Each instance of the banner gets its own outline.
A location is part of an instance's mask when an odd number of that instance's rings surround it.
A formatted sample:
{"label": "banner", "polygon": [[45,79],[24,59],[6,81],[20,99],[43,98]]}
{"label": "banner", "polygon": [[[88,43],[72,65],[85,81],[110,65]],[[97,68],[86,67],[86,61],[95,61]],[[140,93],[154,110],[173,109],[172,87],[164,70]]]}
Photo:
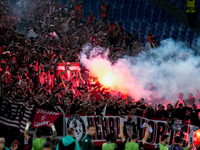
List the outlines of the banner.
{"label": "banner", "polygon": [[70,78],[72,73],[76,71],[80,71],[81,70],[78,62],[68,62],[64,63],[58,63],[57,72],[57,77],[59,77],[63,76],[63,78],[68,79]]}
{"label": "banner", "polygon": [[[70,127],[75,129],[75,136],[78,141],[79,141],[83,138],[86,133],[86,129],[89,124],[90,124],[94,125],[96,129],[96,133],[93,139],[94,145],[97,146],[101,146],[105,141],[106,143],[105,137],[107,133],[114,133],[117,138],[120,131],[120,124],[124,123],[124,133],[128,141],[129,140],[132,133],[136,133],[138,136],[138,142],[140,142],[144,136],[146,130],[142,128],[143,123],[147,123],[152,127],[153,131],[149,136],[147,143],[143,146],[152,149],[154,149],[156,144],[160,142],[161,136],[164,134],[168,134],[170,139],[170,141],[169,145],[173,144],[173,140],[176,135],[183,137],[184,141],[184,146],[187,146],[190,141],[191,137],[189,137],[194,135],[190,134],[190,130],[197,127],[189,124],[185,124],[182,120],[178,120],[170,123],[170,128],[166,120],[162,120],[150,119],[145,118],[136,116],[125,116],[124,118],[117,116],[106,116],[102,117],[88,116],[79,116],[78,114],[77,114],[70,115],[66,115],[66,124],[68,129]],[[117,142],[120,142],[120,139],[117,139]]]}
{"label": "banner", "polygon": [[37,107],[35,114],[31,128],[38,128],[42,126],[47,126],[48,128],[50,123],[54,123],[57,118],[61,115],[63,114],[61,113],[60,113],[52,111],[42,109],[38,109]]}

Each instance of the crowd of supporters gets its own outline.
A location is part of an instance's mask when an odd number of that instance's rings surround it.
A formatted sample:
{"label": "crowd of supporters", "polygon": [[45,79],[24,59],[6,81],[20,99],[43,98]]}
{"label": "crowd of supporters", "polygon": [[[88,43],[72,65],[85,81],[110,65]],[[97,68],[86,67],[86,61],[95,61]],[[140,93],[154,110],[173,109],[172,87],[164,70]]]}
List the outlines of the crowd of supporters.
{"label": "crowd of supporters", "polygon": [[[109,48],[109,59],[113,63],[124,55],[136,56],[144,50],[139,35],[140,30],[136,33],[125,33],[123,26],[121,22],[115,23],[114,19],[108,17],[109,7],[104,0],[100,9],[100,20],[91,12],[86,21],[82,20],[83,12],[83,3],[79,0],[76,2],[70,1],[65,5],[61,5],[59,1],[54,0],[50,1],[32,0],[28,1],[22,0],[18,1],[12,0],[5,0],[0,2],[0,75],[1,73],[0,88],[1,104],[7,105],[6,109],[9,109],[9,103],[23,102],[24,105],[56,111],[63,111],[68,114],[81,113],[84,115],[97,115],[102,116],[106,113],[121,116],[130,114],[151,118],[169,119],[173,118],[188,121],[190,120],[192,124],[199,125],[198,113],[200,109],[197,109],[199,91],[197,91],[198,95],[195,98],[191,93],[186,101],[183,100],[183,94],[179,93],[179,98],[174,106],[167,100],[164,97],[160,98],[151,97],[147,100],[143,99],[137,100],[118,94],[112,97],[110,92],[99,84],[94,77],[89,76],[89,72],[81,65],[81,71],[74,72],[71,77],[67,79],[56,75],[57,67],[58,63],[69,62],[79,62],[79,57],[84,43],[91,43],[93,46],[98,45],[102,47]],[[151,31],[150,30],[147,38],[146,49],[155,48],[159,45]],[[151,99],[152,104],[147,103]],[[55,33],[58,35],[48,34],[50,33]],[[4,108],[1,113],[7,110]]]}
{"label": "crowd of supporters", "polygon": [[[199,116],[200,109],[197,109],[199,91],[197,91],[197,96],[189,95],[187,100],[183,100],[183,94],[179,93],[176,105],[172,105],[170,100],[167,100],[163,97],[159,98],[151,97],[146,101],[143,97],[139,100],[127,97],[118,93],[112,96],[109,90],[104,88],[101,84],[97,82],[95,77],[91,77],[86,69],[81,65],[81,71],[74,72],[68,79],[56,75],[57,67],[58,63],[71,62],[79,62],[79,57],[82,50],[82,46],[86,43],[92,44],[93,46],[97,45],[109,49],[109,60],[114,63],[118,59],[125,55],[136,56],[145,49],[156,48],[159,43],[150,30],[145,48],[142,45],[139,35],[140,30],[136,33],[125,33],[123,26],[121,22],[116,23],[115,20],[108,16],[109,7],[104,0],[100,9],[100,19],[98,21],[92,11],[85,22],[82,18],[84,12],[83,7],[84,3],[78,0],[76,2],[70,1],[65,5],[61,5],[60,1],[56,0],[28,0],[30,1],[21,0],[17,1],[13,0],[2,0],[0,4],[0,101],[1,105],[8,106],[0,109],[0,113],[8,112],[10,108],[10,103],[15,103],[22,102],[23,105],[55,111],[63,111],[68,114],[79,113],[86,115],[95,115],[102,116],[106,114],[110,114],[122,116],[125,115],[133,115],[142,116],[150,119],[153,118],[167,119],[169,124],[172,125],[174,119],[178,119],[190,122],[195,125],[200,125]],[[13,147],[18,143],[13,142]],[[57,33],[55,35],[48,33]]]}

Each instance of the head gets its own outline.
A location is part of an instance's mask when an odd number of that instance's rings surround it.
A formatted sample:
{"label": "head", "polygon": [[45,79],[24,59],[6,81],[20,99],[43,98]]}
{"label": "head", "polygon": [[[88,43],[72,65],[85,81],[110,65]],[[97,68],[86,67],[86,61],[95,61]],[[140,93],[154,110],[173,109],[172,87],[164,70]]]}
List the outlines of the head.
{"label": "head", "polygon": [[167,145],[169,142],[169,135],[164,134],[163,136],[162,134],[161,141],[164,145]]}
{"label": "head", "polygon": [[151,104],[147,106],[149,108],[147,109],[151,109],[149,110],[153,109],[152,105]]}
{"label": "head", "polygon": [[174,139],[175,144],[181,146],[182,146],[183,140],[180,136],[176,136]]}
{"label": "head", "polygon": [[43,150],[53,150],[54,149],[52,144],[49,142],[47,142],[43,144],[42,149]]}
{"label": "head", "polygon": [[91,136],[94,136],[96,132],[95,126],[93,125],[88,125],[87,130],[87,134]]}
{"label": "head", "polygon": [[189,92],[188,97],[189,100],[193,98],[193,94],[191,92],[190,94]]}
{"label": "head", "polygon": [[108,133],[106,136],[106,141],[109,142],[113,142],[113,144],[116,140],[116,137],[114,133]]}
{"label": "head", "polygon": [[165,97],[161,97],[161,100],[164,101],[165,99]]}
{"label": "head", "polygon": [[179,105],[180,110],[181,109],[183,109],[183,104],[181,102]]}
{"label": "head", "polygon": [[42,132],[41,130],[37,130],[36,135],[37,138],[41,138],[43,133]]}
{"label": "head", "polygon": [[93,11],[90,11],[90,16],[93,17]]}
{"label": "head", "polygon": [[183,98],[183,93],[179,93],[178,97],[181,99]]}
{"label": "head", "polygon": [[88,92],[88,87],[84,87],[84,91],[87,92]]}
{"label": "head", "polygon": [[80,5],[80,0],[77,0],[77,5]]}
{"label": "head", "polygon": [[73,137],[75,136],[74,131],[74,129],[72,128],[68,128],[67,130],[67,134]]}
{"label": "head", "polygon": [[110,24],[114,24],[114,19],[112,17],[110,20]]}
{"label": "head", "polygon": [[25,62],[22,62],[22,67],[26,67],[26,66]]}
{"label": "head", "polygon": [[118,26],[121,27],[122,26],[122,22],[118,22]]}
{"label": "head", "polygon": [[194,103],[192,108],[195,110],[197,109],[197,105],[195,104]]}
{"label": "head", "polygon": [[167,109],[172,109],[172,105],[170,104],[168,104],[167,107]]}
{"label": "head", "polygon": [[94,95],[91,99],[91,104],[94,105],[95,105],[96,101],[96,97],[95,99]]}
{"label": "head", "polygon": [[50,74],[52,77],[53,79],[54,77],[54,72],[50,72]]}
{"label": "head", "polygon": [[132,104],[129,100],[128,105],[129,109],[130,108]]}
{"label": "head", "polygon": [[148,33],[151,37],[153,34],[151,30],[149,30]]}
{"label": "head", "polygon": [[25,82],[26,82],[26,76],[24,74],[22,77],[22,81]]}
{"label": "head", "polygon": [[5,144],[5,138],[1,137],[0,140],[0,149],[4,149],[3,148]]}
{"label": "head", "polygon": [[140,98],[139,103],[142,103],[140,104],[144,103],[144,98]]}
{"label": "head", "polygon": [[131,140],[137,141],[135,140],[137,140],[137,134],[135,133],[134,132],[131,136]]}
{"label": "head", "polygon": [[159,110],[162,111],[164,110],[164,106],[161,106]]}
{"label": "head", "polygon": [[50,70],[48,70],[47,73],[47,75],[50,75]]}
{"label": "head", "polygon": [[74,102],[74,104],[78,105],[80,103],[79,99],[75,99]]}
{"label": "head", "polygon": [[137,42],[141,42],[141,38],[139,36],[137,39]]}
{"label": "head", "polygon": [[15,142],[14,140],[10,147],[11,150],[15,150],[18,149],[19,145],[19,143],[16,139]]}

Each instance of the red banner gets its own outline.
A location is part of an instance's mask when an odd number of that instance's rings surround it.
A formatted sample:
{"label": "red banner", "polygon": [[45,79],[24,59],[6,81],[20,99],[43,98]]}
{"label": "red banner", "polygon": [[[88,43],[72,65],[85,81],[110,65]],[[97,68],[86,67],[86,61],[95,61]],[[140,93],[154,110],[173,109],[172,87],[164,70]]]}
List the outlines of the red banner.
{"label": "red banner", "polygon": [[50,123],[54,123],[55,120],[61,115],[63,114],[61,113],[60,113],[52,111],[42,109],[38,109],[37,107],[33,122],[31,128],[38,128],[42,126],[48,126],[48,128]]}

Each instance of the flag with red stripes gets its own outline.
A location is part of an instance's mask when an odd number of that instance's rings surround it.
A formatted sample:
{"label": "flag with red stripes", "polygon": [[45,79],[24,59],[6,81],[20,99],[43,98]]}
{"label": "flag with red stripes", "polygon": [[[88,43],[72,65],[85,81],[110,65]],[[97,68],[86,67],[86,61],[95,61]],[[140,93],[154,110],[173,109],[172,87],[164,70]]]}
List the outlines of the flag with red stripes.
{"label": "flag with red stripes", "polygon": [[54,38],[60,39],[59,38],[54,30],[53,32],[52,32],[45,36],[45,38],[49,37]]}
{"label": "flag with red stripes", "polygon": [[68,78],[69,80],[72,74],[73,73],[77,71],[80,71],[80,69],[81,71],[80,66],[78,62],[66,62],[64,63],[58,63],[57,70],[57,77],[59,77],[63,76],[63,78],[68,80]]}
{"label": "flag with red stripes", "polygon": [[14,103],[10,100],[8,100],[8,103],[3,103],[0,111],[1,115],[0,116],[0,123],[7,126],[15,128],[18,128],[20,131],[20,133],[23,133],[25,129],[26,125],[26,122],[28,122],[32,114],[33,108],[34,107],[33,105],[27,106],[24,104],[24,101],[19,101],[19,100]]}

